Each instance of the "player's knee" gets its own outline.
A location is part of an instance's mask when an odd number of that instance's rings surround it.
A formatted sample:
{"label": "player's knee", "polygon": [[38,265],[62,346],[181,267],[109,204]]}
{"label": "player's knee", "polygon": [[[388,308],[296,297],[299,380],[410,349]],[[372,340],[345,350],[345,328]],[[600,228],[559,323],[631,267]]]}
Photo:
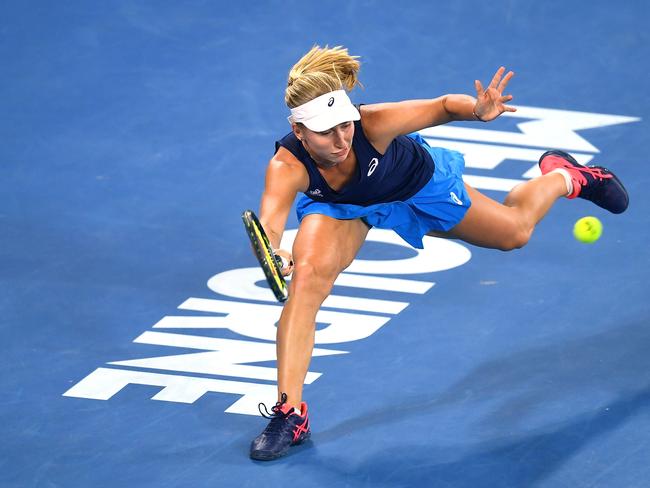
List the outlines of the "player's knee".
{"label": "player's knee", "polygon": [[296,262],[292,278],[293,293],[299,293],[307,291],[324,294],[328,294],[338,274],[336,267],[327,263],[320,263],[307,260],[300,260]]}
{"label": "player's knee", "polygon": [[518,228],[504,239],[501,246],[500,245],[500,250],[505,251],[509,251],[519,249],[524,247],[529,241],[532,234],[532,229],[525,227]]}

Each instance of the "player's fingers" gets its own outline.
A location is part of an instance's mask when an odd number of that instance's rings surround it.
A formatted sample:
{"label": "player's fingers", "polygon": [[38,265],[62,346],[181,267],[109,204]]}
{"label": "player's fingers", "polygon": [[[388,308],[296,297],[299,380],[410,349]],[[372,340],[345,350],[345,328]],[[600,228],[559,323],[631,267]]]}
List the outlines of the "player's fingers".
{"label": "player's fingers", "polygon": [[502,77],[505,70],[505,67],[501,66],[497,71],[494,76],[489,85],[489,88],[496,88],[498,85],[501,78]]}
{"label": "player's fingers", "polygon": [[281,261],[281,266],[283,269],[288,267],[293,266],[293,262],[291,259],[284,256],[279,256],[279,257]]}
{"label": "player's fingers", "polygon": [[287,276],[291,275],[294,269],[294,263],[292,259],[288,260],[284,266],[283,266],[281,271],[283,276]]}
{"label": "player's fingers", "polygon": [[514,76],[514,72],[513,71],[509,71],[503,78],[499,83],[497,89],[501,92],[503,92],[508,84],[508,83],[513,76]]}
{"label": "player's fingers", "polygon": [[274,252],[275,257],[282,272],[282,274],[286,276],[285,270],[288,268],[293,266],[293,261],[291,253],[283,249],[275,249]]}
{"label": "player's fingers", "polygon": [[477,94],[477,98],[479,98],[483,95],[484,91],[484,89],[480,81],[479,80],[475,80],[475,87]]}

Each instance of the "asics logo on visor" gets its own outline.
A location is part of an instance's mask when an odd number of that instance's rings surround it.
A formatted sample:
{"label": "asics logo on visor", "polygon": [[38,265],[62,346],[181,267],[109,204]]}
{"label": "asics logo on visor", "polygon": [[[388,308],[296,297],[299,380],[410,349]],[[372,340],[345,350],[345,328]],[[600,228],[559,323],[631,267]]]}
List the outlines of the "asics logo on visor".
{"label": "asics logo on visor", "polygon": [[323,94],[306,103],[291,109],[291,114],[288,118],[290,123],[302,123],[307,126],[310,130],[318,132],[325,130],[347,121],[355,121],[360,120],[360,114],[358,110],[351,102],[345,90],[341,89]]}

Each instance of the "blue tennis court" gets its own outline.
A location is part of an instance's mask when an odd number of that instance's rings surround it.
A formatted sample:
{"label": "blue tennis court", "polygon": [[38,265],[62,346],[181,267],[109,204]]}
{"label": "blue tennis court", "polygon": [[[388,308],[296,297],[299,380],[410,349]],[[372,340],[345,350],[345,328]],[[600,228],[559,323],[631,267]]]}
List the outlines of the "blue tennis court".
{"label": "blue tennis court", "polygon": [[[564,1],[426,2],[221,2],[119,1],[96,3],[72,2],[5,2],[0,8],[0,198],[0,320],[2,336],[0,487],[255,487],[294,484],[307,487],[522,487],[644,488],[650,484],[650,253],[649,138],[650,8],[647,2]],[[622,177],[631,198],[628,212],[615,216],[583,200],[557,202],[524,249],[506,253],[428,236],[423,250],[414,250],[392,232],[373,229],[357,259],[341,276],[317,317],[316,346],[303,393],[311,411],[312,440],[270,464],[248,459],[249,442],[266,426],[257,404],[276,402],[275,329],[280,311],[251,252],[240,218],[244,209],[257,209],[274,143],[290,130],[283,98],[288,69],[314,44],[343,45],[360,58],[363,88],[350,94],[355,104],[428,98],[448,93],[474,93],[474,79],[488,80],[501,64],[517,72],[508,88],[519,110],[489,124],[455,123],[421,131],[427,142],[464,153],[467,183],[501,201],[513,185],[538,175],[537,158],[550,147],[569,151],[582,163],[604,164]],[[586,215],[597,216],[605,225],[602,239],[582,245],[572,237],[573,222]],[[292,212],[284,239],[290,243],[298,221]]]}

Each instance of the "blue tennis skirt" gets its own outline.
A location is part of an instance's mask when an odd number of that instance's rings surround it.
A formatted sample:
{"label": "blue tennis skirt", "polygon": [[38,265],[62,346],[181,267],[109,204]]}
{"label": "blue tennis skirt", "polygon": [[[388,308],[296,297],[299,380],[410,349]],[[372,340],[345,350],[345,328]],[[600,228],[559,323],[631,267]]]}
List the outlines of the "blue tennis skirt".
{"label": "blue tennis skirt", "polygon": [[343,220],[360,218],[369,225],[377,228],[393,230],[408,243],[415,248],[423,249],[422,239],[429,231],[448,231],[461,221],[472,204],[463,183],[462,174],[465,163],[461,153],[443,148],[431,147],[417,134],[412,134],[411,137],[421,144],[431,155],[435,163],[435,170],[433,176],[421,190],[408,200],[376,204],[367,206],[339,203],[317,202],[305,195],[298,200],[296,209],[299,222],[307,215],[320,214]]}

